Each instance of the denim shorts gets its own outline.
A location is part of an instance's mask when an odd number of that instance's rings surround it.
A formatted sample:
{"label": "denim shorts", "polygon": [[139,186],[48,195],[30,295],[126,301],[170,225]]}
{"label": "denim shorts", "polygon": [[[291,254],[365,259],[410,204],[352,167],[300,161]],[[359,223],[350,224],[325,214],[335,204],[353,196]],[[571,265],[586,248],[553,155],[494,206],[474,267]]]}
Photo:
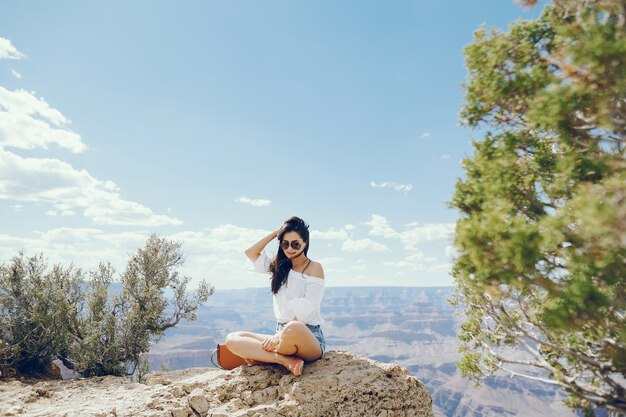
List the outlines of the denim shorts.
{"label": "denim shorts", "polygon": [[[326,345],[325,338],[320,325],[312,325],[306,324],[307,327],[313,334],[319,342],[322,353],[322,357],[326,349]],[[277,332],[283,329],[287,323],[277,322],[276,332]]]}

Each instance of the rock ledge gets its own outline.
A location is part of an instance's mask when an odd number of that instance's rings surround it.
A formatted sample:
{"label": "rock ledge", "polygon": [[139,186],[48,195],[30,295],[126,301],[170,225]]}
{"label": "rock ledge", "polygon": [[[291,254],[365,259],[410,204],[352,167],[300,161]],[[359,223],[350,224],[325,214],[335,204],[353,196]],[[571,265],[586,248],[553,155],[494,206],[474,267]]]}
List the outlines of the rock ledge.
{"label": "rock ledge", "polygon": [[64,381],[26,381],[0,382],[0,416],[70,416],[119,417],[123,416],[168,417],[212,416],[216,417],[263,416],[273,417],[292,416],[370,416],[382,417],[403,416],[433,417],[432,400],[423,384],[398,365],[382,363],[345,351],[328,351],[322,359],[306,365],[302,377],[296,378],[279,365],[247,366],[231,371],[208,368],[193,368],[170,372],[155,372],[147,376],[144,384],[133,383],[124,378],[106,377]]}

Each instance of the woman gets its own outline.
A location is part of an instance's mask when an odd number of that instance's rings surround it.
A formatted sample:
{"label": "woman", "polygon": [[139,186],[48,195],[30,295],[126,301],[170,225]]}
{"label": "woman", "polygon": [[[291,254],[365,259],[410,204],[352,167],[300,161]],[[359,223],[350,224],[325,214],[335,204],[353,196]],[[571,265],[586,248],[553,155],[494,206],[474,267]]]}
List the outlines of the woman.
{"label": "woman", "polygon": [[[325,340],[320,326],[323,322],[320,313],[320,306],[324,291],[325,280],[322,265],[307,257],[309,246],[309,226],[301,219],[295,216],[290,218],[277,230],[269,234],[244,252],[253,263],[252,270],[271,275],[271,288],[273,295],[273,309],[277,322],[276,335],[269,335],[246,332],[236,332],[228,334],[225,344],[233,353],[248,359],[248,364],[276,363],[284,366],[296,376],[301,376],[305,361],[310,362],[321,358],[325,349]],[[280,244],[276,255],[272,261],[263,250],[268,243],[277,237]]]}

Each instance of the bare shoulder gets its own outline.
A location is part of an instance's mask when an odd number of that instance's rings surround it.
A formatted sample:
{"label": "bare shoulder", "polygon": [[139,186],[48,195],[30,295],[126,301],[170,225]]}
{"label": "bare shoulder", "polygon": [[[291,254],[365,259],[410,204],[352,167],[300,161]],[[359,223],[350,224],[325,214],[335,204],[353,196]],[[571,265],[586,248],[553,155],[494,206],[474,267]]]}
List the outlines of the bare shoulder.
{"label": "bare shoulder", "polygon": [[309,275],[315,277],[324,279],[325,278],[323,269],[322,265],[318,262],[312,260],[307,270],[307,275]]}

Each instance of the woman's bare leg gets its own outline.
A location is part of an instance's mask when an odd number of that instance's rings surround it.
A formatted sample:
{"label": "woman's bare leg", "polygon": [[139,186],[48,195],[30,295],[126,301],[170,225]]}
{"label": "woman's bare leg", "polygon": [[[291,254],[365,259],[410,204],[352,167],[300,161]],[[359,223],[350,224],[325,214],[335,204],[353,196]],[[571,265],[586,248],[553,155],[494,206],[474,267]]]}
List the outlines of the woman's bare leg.
{"label": "woman's bare leg", "polygon": [[257,360],[259,361],[271,363],[276,363],[287,367],[292,357],[276,352],[265,351],[262,347],[262,342],[266,339],[274,336],[270,335],[266,335],[248,332],[235,332],[227,335],[225,343],[226,347],[234,353],[244,358]]}
{"label": "woman's bare leg", "polygon": [[307,361],[313,361],[319,359],[322,355],[321,348],[319,342],[312,332],[303,323],[296,321],[288,322],[278,335],[280,340],[277,350],[277,352],[286,355],[296,355]]}

